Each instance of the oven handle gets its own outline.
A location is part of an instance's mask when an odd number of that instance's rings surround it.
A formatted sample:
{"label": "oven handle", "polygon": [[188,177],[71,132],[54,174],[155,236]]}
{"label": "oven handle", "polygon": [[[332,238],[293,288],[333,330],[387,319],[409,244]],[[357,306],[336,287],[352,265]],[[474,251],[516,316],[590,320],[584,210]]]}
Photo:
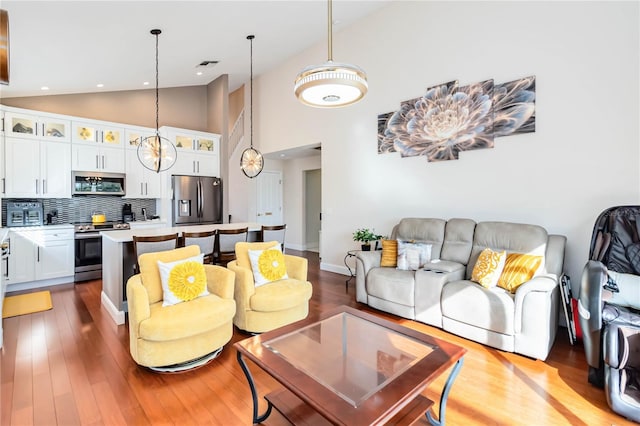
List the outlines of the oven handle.
{"label": "oven handle", "polygon": [[74,236],[75,241],[76,240],[85,239],[101,238],[101,235],[98,233],[76,233]]}

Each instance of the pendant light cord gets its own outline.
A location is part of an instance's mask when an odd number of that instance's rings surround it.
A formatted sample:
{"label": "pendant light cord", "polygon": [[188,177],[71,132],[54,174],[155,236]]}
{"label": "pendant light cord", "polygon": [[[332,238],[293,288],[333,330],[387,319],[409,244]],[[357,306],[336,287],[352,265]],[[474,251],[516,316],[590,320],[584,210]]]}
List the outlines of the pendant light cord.
{"label": "pendant light cord", "polygon": [[253,149],[253,47],[252,49],[253,43],[254,35],[250,35],[246,38],[250,40],[250,115],[251,113],[250,122],[250,145]]}
{"label": "pendant light cord", "polygon": [[156,64],[155,62],[156,67],[155,69],[156,73],[155,80],[156,85],[155,89],[156,101],[156,134],[159,134],[159,71],[158,38],[159,32],[155,33],[156,41],[156,53],[155,58]]}
{"label": "pendant light cord", "polygon": [[332,56],[332,0],[328,0],[328,62],[332,62],[333,61]]}

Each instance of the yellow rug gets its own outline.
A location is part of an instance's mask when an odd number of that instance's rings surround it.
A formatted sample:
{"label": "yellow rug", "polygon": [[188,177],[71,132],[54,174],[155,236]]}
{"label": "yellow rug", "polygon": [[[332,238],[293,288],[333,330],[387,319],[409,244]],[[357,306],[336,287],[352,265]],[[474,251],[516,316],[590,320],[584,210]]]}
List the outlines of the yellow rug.
{"label": "yellow rug", "polygon": [[38,312],[44,311],[52,309],[52,303],[50,291],[42,291],[38,292],[5,297],[2,312],[2,318],[6,318]]}

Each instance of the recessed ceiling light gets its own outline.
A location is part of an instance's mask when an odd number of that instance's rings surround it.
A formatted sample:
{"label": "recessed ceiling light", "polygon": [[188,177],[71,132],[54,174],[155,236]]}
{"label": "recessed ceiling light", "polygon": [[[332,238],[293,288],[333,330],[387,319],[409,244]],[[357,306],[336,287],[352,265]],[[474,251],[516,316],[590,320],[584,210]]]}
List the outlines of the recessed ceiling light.
{"label": "recessed ceiling light", "polygon": [[149,83],[148,81],[144,81],[146,82],[142,82],[144,83],[142,84],[146,86],[150,84]]}
{"label": "recessed ceiling light", "polygon": [[49,90],[49,87],[47,86],[42,86],[41,89],[42,90],[44,91]]}
{"label": "recessed ceiling light", "polygon": [[280,154],[280,157],[284,158],[286,156],[283,152],[283,154]]}
{"label": "recessed ceiling light", "polygon": [[96,85],[98,86],[96,87],[100,88],[104,87],[104,84],[100,83]]}
{"label": "recessed ceiling light", "polygon": [[199,76],[203,74],[203,72],[199,71],[195,74],[197,74]]}

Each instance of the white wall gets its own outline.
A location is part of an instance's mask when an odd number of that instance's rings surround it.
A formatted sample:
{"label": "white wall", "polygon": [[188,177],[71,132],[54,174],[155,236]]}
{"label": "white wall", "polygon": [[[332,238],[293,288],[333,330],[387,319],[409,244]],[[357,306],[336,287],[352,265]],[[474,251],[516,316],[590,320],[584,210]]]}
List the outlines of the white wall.
{"label": "white wall", "polygon": [[[253,130],[260,136],[258,146],[264,153],[321,142],[323,173],[323,264],[324,269],[343,271],[342,260],[346,251],[356,247],[350,235],[357,227],[372,227],[384,235],[401,217],[466,217],[478,220],[499,220],[532,223],[568,237],[565,269],[576,283],[586,260],[591,232],[596,216],[609,205],[640,204],[639,91],[639,2],[395,2],[347,29],[334,33],[334,60],[357,64],[368,72],[370,91],[363,101],[353,106],[334,110],[320,110],[301,105],[293,96],[292,82],[300,68],[326,60],[326,43],[321,43],[257,79],[254,94],[258,112]],[[536,74],[536,133],[496,139],[495,148],[462,153],[459,160],[428,164],[425,158],[401,158],[396,154],[377,155],[377,114],[398,110],[399,102],[422,95],[424,88],[456,79],[463,85],[492,78],[497,82],[504,82]]]}

